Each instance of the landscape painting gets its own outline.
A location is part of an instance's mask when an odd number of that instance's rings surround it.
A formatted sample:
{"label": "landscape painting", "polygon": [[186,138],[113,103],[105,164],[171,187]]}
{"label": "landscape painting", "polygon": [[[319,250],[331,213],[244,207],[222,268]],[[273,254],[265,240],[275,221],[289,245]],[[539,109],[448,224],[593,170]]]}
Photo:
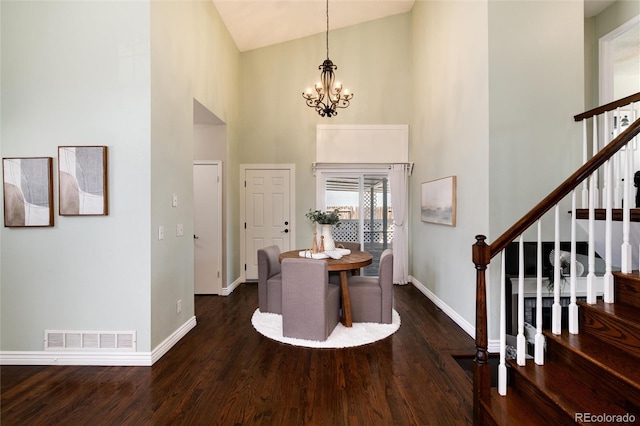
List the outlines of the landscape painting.
{"label": "landscape painting", "polygon": [[450,226],[456,226],[456,176],[450,176],[448,177],[422,183],[421,202],[421,220],[424,222],[439,224]]}

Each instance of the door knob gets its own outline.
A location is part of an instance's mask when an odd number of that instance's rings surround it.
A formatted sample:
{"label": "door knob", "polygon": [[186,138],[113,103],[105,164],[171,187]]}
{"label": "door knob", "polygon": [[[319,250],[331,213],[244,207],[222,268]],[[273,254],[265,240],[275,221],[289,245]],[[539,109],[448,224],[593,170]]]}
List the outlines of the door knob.
{"label": "door knob", "polygon": [[194,239],[199,239],[199,237],[198,236],[194,234],[193,238],[194,236]]}
{"label": "door knob", "polygon": [[290,230],[286,229],[280,232],[288,233],[289,231]]}

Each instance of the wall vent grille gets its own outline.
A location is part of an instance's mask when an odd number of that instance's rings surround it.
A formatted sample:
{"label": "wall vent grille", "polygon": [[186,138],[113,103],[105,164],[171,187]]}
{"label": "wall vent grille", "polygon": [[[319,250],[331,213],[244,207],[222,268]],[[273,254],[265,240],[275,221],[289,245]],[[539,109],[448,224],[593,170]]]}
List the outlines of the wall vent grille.
{"label": "wall vent grille", "polygon": [[136,351],[136,331],[73,331],[45,330],[44,343],[45,351],[104,351],[109,352]]}

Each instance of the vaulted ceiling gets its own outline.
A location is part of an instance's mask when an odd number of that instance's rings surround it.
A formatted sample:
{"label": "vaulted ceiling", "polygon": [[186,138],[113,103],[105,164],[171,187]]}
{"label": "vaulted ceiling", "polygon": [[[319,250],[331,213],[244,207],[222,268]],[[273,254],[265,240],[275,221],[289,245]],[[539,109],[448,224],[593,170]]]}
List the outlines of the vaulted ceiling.
{"label": "vaulted ceiling", "polygon": [[[212,0],[240,51],[242,52],[307,36],[324,32],[326,28],[326,0]],[[410,11],[414,4],[415,0],[329,0],[330,29],[336,29]],[[616,0],[585,0],[585,17],[594,16]],[[417,0],[421,1],[454,1],[452,0]]]}

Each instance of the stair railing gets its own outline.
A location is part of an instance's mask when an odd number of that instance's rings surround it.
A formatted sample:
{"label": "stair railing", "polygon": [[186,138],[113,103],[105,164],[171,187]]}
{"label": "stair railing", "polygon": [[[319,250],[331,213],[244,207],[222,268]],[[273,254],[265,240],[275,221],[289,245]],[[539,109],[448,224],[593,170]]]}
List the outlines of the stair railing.
{"label": "stair railing", "polygon": [[[632,171],[634,163],[635,138],[640,132],[640,121],[637,117],[635,102],[640,101],[640,92],[619,100],[575,116],[575,121],[583,123],[583,165],[532,209],[492,243],[488,246],[485,235],[478,235],[472,249],[472,257],[476,270],[476,353],[474,365],[474,414],[475,424],[481,424],[482,411],[481,402],[489,400],[491,388],[491,370],[488,360],[487,302],[486,293],[486,269],[492,259],[501,253],[500,338],[500,363],[498,367],[498,394],[506,395],[506,381],[505,248],[517,239],[519,250],[518,299],[518,332],[516,340],[516,360],[519,365],[525,365],[527,340],[524,334],[524,263],[523,233],[537,223],[536,330],[534,341],[534,363],[544,365],[544,337],[542,333],[542,260],[541,217],[554,208],[555,229],[553,283],[560,283],[562,276],[560,241],[560,202],[567,196],[571,195],[571,244],[569,265],[570,289],[569,320],[569,333],[578,333],[578,307],[576,303],[576,190],[582,184],[582,209],[588,209],[588,273],[586,279],[587,303],[595,303],[597,280],[602,278],[605,303],[613,303],[612,250],[612,224],[613,206],[622,207],[623,224],[621,272],[631,272],[631,246],[629,242],[629,232]],[[602,214],[600,205],[604,206],[605,228],[605,273],[603,277],[595,277],[595,217]],[[554,285],[551,328],[553,334],[561,334],[561,285]],[[589,136],[593,142],[589,146]]]}

